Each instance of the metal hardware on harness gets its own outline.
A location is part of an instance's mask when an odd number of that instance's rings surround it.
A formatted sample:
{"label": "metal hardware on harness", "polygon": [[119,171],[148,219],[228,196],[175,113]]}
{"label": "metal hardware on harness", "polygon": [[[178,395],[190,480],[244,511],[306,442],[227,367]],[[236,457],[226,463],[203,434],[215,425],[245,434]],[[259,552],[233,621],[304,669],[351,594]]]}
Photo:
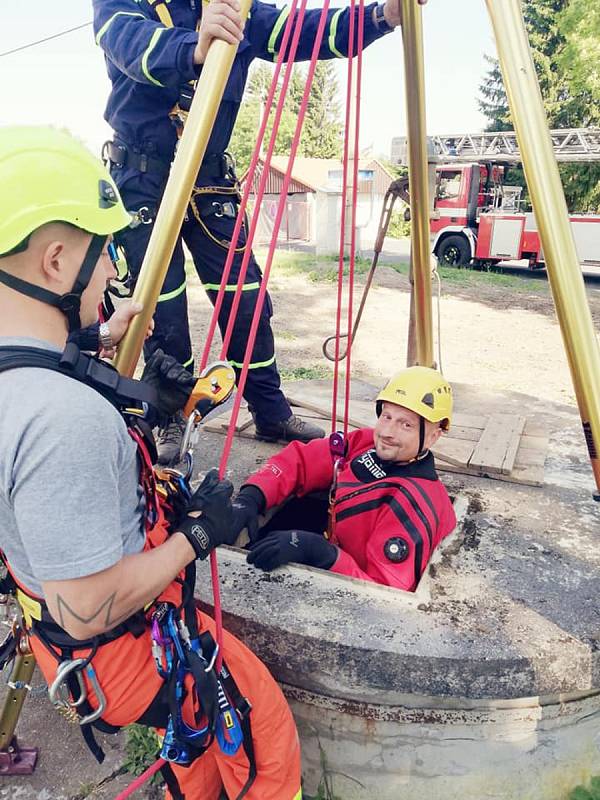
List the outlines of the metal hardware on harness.
{"label": "metal hardware on harness", "polygon": [[235,219],[237,215],[236,206],[232,201],[228,201],[224,202],[213,201],[210,205],[214,208],[218,210],[212,212],[215,217],[219,218],[226,217],[230,218]]}
{"label": "metal hardware on harness", "polygon": [[335,535],[334,507],[339,473],[344,467],[346,463],[346,441],[342,432],[336,431],[329,436],[329,448],[333,463],[333,471],[332,480],[329,492],[328,503],[328,516],[327,529],[325,532],[325,538],[333,542]]}
{"label": "metal hardware on harness", "polygon": [[199,431],[197,426],[202,417],[199,411],[194,409],[187,419],[186,427],[182,439],[180,447],[179,460],[182,461],[186,460],[187,464],[187,468],[190,473],[193,469],[193,450],[198,438]]}
{"label": "metal hardware on harness", "polygon": [[199,432],[197,427],[199,422],[218,406],[225,402],[232,394],[235,387],[235,372],[232,366],[226,361],[218,361],[206,367],[199,376],[184,409],[184,415],[188,416],[186,427],[180,448],[180,460],[184,460],[187,456],[191,457],[196,438]]}
{"label": "metal hardware on harness", "polygon": [[[399,179],[392,182],[385,195],[375,244],[372,262],[367,278],[360,303],[352,329],[350,345],[354,342],[374,276],[380,254],[383,248],[384,240],[390,223],[395,201],[399,198],[408,203],[408,196],[407,189],[408,179]],[[329,351],[330,342],[335,342],[337,335],[329,336],[323,343],[322,352],[329,361],[344,360],[348,352],[348,348],[336,358],[335,351],[332,355]],[[348,339],[348,333],[340,334],[340,339]]]}
{"label": "metal hardware on harness", "polygon": [[151,224],[154,220],[154,216],[151,212],[148,206],[143,206],[135,212],[130,212],[132,217],[132,221],[130,224],[130,228],[135,228],[141,225],[147,225]]}
{"label": "metal hardware on harness", "polygon": [[[84,703],[88,697],[87,689],[81,672],[84,668],[95,695],[98,703],[97,709],[88,715],[77,718],[80,725],[90,724],[100,718],[106,708],[106,698],[99,684],[94,668],[83,657],[61,662],[58,667],[55,678],[48,690],[50,700],[56,709],[66,714],[69,718],[73,718],[72,712]],[[75,671],[79,688],[79,697],[75,700],[71,699],[70,692],[66,680]]]}

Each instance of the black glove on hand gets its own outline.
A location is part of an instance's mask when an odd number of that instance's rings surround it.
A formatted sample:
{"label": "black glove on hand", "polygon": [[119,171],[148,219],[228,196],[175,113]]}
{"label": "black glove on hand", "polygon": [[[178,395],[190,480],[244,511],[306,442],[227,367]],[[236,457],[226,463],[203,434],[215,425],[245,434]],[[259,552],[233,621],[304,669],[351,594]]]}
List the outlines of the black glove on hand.
{"label": "black glove on hand", "polygon": [[260,541],[252,545],[246,561],[265,571],[270,571],[282,565],[292,562],[304,564],[325,569],[329,569],[337,559],[338,552],[336,547],[328,542],[322,535],[312,532],[297,530],[273,532]]}
{"label": "black glove on hand", "polygon": [[185,406],[196,381],[193,375],[172,356],[165,354],[159,347],[154,352],[145,365],[141,379],[155,389],[157,396],[157,410],[161,413],[170,417]]}
{"label": "black glove on hand", "polygon": [[[197,559],[204,560],[214,548],[222,544],[233,544],[236,536],[233,532],[233,518],[231,500],[233,489],[232,483],[227,480],[219,480],[218,470],[211,470],[206,476],[189,501],[185,515],[172,527],[174,532],[180,532],[184,534],[194,549]],[[192,512],[200,512],[197,517]]]}
{"label": "black glove on hand", "polygon": [[245,527],[247,529],[250,542],[254,542],[258,531],[259,520],[258,519],[259,515],[264,512],[266,503],[265,498],[261,490],[256,487],[251,485],[247,485],[242,488],[233,502],[233,529],[237,536]]}

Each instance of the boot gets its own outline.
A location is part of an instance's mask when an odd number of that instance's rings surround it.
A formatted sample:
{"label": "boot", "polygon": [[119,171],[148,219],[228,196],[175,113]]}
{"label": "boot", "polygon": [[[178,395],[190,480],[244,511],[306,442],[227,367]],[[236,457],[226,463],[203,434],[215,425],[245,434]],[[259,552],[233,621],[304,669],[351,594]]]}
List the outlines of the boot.
{"label": "boot", "polygon": [[258,424],[254,415],[256,431],[255,437],[260,440],[271,442],[281,441],[285,442],[298,441],[306,443],[314,439],[325,437],[325,431],[321,428],[295,415],[291,415],[288,419],[275,423],[269,423],[268,425]]}
{"label": "boot", "polygon": [[181,412],[177,412],[174,416],[170,418],[167,425],[159,431],[156,442],[158,455],[157,464],[164,466],[173,466],[180,461],[179,455],[181,443],[186,427],[186,419]]}

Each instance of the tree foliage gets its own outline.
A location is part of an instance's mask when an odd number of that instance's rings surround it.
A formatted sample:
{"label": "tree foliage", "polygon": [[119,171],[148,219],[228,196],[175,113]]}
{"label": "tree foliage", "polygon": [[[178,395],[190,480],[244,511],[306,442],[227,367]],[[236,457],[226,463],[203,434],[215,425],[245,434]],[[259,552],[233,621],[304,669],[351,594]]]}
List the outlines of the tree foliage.
{"label": "tree foliage", "polygon": [[[298,150],[298,156],[325,158],[339,157],[342,148],[339,94],[334,65],[330,62],[318,62],[316,69]],[[254,68],[251,73],[231,140],[230,149],[237,161],[239,174],[243,173],[250,163],[273,74],[272,66],[263,64]],[[296,64],[293,69],[287,96],[275,142],[274,155],[289,155],[306,80],[306,70]],[[267,150],[272,135],[273,112],[268,125],[262,150]],[[281,79],[274,100],[273,110],[279,97],[281,86]]]}
{"label": "tree foliage", "polygon": [[[524,16],[550,128],[588,127],[600,124],[600,6],[587,0],[524,0]],[[600,204],[600,164],[574,164],[560,164],[560,169],[568,205],[572,209],[580,211],[596,210]],[[487,57],[490,66],[480,87],[480,108],[489,121],[487,130],[505,130],[513,128],[498,60]],[[513,178],[519,178],[518,171],[512,169]]]}

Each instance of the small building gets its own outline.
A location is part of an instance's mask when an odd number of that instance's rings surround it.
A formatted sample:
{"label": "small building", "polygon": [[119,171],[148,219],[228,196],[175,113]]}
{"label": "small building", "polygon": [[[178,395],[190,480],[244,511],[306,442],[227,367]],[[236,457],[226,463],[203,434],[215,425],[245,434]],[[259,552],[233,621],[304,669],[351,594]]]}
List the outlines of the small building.
{"label": "small building", "polygon": [[[295,159],[287,196],[287,202],[279,232],[279,240],[287,242],[302,242],[316,246],[317,253],[336,253],[339,249],[342,196],[343,166],[339,159],[323,159],[299,157]],[[359,164],[357,195],[357,250],[372,248],[375,240],[384,196],[394,177],[378,160],[361,158]],[[255,241],[259,243],[269,243],[272,234],[273,226],[288,164],[288,156],[273,156],[270,166]],[[254,184],[256,190],[264,165],[264,161],[261,157]]]}

